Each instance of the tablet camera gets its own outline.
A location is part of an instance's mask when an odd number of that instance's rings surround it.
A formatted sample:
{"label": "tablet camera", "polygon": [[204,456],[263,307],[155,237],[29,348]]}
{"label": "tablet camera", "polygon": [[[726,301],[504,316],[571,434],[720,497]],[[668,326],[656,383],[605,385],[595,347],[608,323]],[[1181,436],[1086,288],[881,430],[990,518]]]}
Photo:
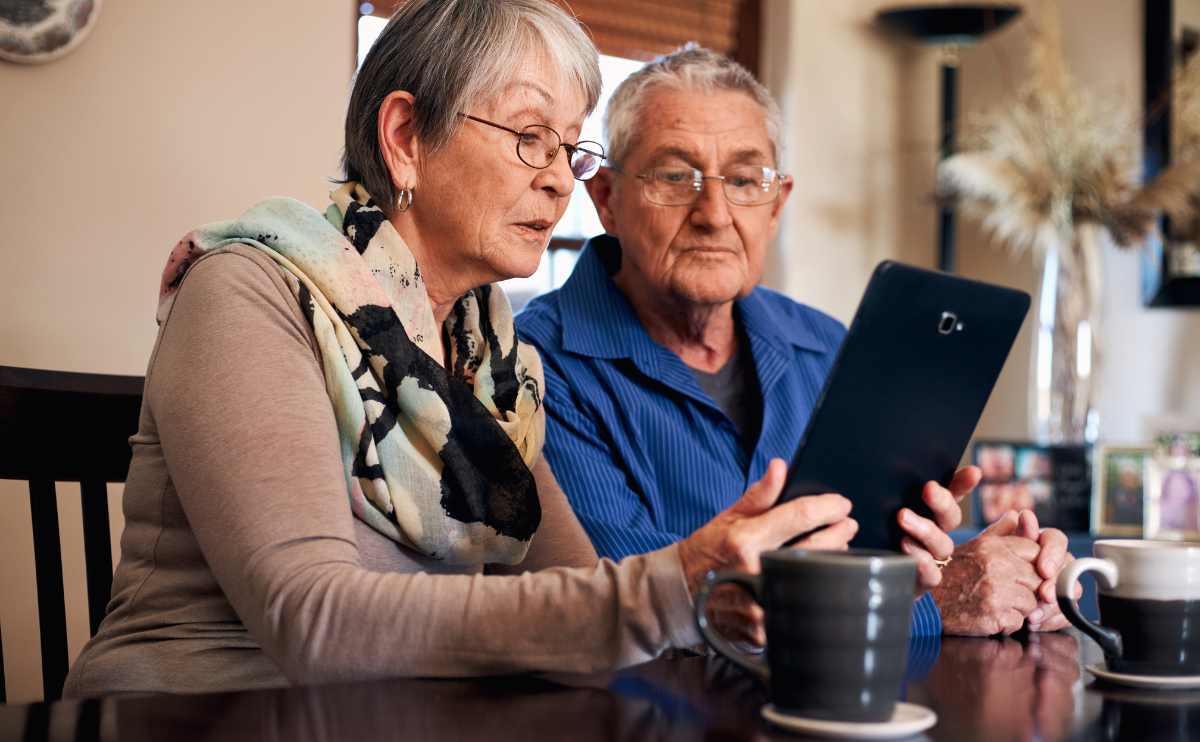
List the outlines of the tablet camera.
{"label": "tablet camera", "polygon": [[956,331],[961,331],[963,327],[962,323],[958,321],[957,317],[953,312],[945,311],[942,314],[937,327],[939,334],[948,335],[952,332]]}

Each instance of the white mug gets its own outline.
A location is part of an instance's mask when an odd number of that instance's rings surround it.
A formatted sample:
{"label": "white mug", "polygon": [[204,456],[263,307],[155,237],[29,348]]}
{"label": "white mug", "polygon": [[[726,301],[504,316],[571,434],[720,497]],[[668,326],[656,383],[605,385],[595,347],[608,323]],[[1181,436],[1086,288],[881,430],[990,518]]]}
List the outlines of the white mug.
{"label": "white mug", "polygon": [[[1111,671],[1140,675],[1200,675],[1200,544],[1180,542],[1123,539],[1095,541],[1093,550],[1096,557],[1082,558],[1069,563],[1058,576],[1056,588],[1060,607],[1070,622],[1097,642],[1104,651]],[[1069,597],[1078,578],[1087,571],[1095,571],[1101,621],[1097,624],[1087,620],[1080,613],[1076,602]]]}

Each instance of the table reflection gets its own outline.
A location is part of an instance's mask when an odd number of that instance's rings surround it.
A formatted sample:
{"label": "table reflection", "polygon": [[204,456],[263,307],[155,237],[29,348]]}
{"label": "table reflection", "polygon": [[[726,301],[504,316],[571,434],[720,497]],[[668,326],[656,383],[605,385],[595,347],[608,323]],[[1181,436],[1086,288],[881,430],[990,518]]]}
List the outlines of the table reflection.
{"label": "table reflection", "polygon": [[25,713],[23,739],[34,740],[268,740],[453,740],[460,742],[507,740],[691,740],[715,737],[733,740],[770,739],[759,734],[758,709],[764,701],[757,683],[728,663],[697,656],[662,660],[620,673],[593,676],[515,677],[457,681],[396,680],[316,687],[193,696],[134,696],[6,709]]}
{"label": "table reflection", "polygon": [[909,700],[933,708],[940,718],[931,736],[937,739],[1055,740],[1070,738],[1076,716],[1076,691],[1081,688],[1080,643],[1072,633],[1032,634],[1019,640],[1011,638],[993,639],[944,638],[940,656],[924,683],[910,690]]}
{"label": "table reflection", "polygon": [[[195,696],[138,696],[92,701],[0,707],[0,737],[33,740],[297,740],[301,741],[410,739],[427,740],[646,740],[672,742],[687,740],[802,740],[768,726],[758,717],[766,695],[755,681],[724,660],[693,656],[663,659],[619,673],[589,676],[508,677],[466,681],[394,680],[331,686]],[[1095,683],[1081,665],[1099,660],[1099,648],[1076,633],[1062,633],[999,639],[952,639],[913,649],[906,688],[907,700],[934,708],[939,724],[925,734],[932,740],[1185,740],[1200,728],[1200,691],[1151,692],[1112,688]]]}
{"label": "table reflection", "polygon": [[1103,697],[1099,720],[1090,729],[1092,739],[1107,740],[1195,740],[1200,737],[1200,691],[1164,691],[1156,692],[1128,689],[1113,689],[1098,685],[1091,688]]}

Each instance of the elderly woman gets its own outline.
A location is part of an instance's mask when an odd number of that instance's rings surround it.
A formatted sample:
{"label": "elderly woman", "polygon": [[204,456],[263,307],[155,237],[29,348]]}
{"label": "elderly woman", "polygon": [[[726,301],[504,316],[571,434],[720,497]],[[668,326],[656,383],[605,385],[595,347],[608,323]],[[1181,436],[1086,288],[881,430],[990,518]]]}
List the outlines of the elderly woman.
{"label": "elderly woman", "polygon": [[[538,670],[591,671],[642,661],[698,640],[691,617],[691,593],[708,569],[757,567],[757,553],[825,524],[806,544],[814,548],[842,548],[856,529],[847,500],[831,494],[772,507],[781,486],[781,464],[730,508],[679,544],[615,563],[597,558],[543,458],[542,369],[536,352],[515,339],[510,307],[493,281],[532,273],[577,179],[591,177],[603,156],[598,145],[575,141],[600,87],[596,51],[570,16],[546,0],[410,0],[383,31],[356,80],[346,122],[345,179],[324,214],[292,200],[272,198],[237,219],[196,229],[177,245],[164,272],[157,344],[149,363],[140,425],[124,498],[126,527],[108,615],[68,675],[68,696],[142,690],[190,692],[403,675],[452,676]],[[743,602],[734,608],[751,625],[762,621],[758,610]]]}

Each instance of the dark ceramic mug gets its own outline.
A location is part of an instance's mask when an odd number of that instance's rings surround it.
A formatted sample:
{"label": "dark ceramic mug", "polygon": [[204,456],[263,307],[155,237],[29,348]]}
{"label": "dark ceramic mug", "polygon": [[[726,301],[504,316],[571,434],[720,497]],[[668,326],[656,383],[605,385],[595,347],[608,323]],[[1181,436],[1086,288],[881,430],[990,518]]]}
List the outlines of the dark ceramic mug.
{"label": "dark ceramic mug", "polygon": [[[1121,539],[1096,541],[1093,548],[1096,558],[1083,558],[1070,562],[1059,574],[1056,585],[1059,606],[1070,622],[1097,642],[1104,651],[1108,667],[1112,672],[1156,676],[1200,675],[1200,544],[1193,543]],[[1075,601],[1069,598],[1076,580],[1086,571],[1094,571],[1098,585],[1099,625],[1082,616]]]}
{"label": "dark ceramic mug", "polygon": [[[785,549],[763,553],[761,575],[732,571],[709,574],[695,601],[696,622],[703,637],[717,652],[761,678],[767,684],[772,702],[779,711],[810,718],[877,723],[891,718],[900,693],[907,660],[909,631],[916,576],[916,561],[911,557],[886,551],[855,549],[828,552]],[[711,590],[724,582],[745,588],[764,609],[767,639],[766,660],[740,652],[710,626],[705,611]]]}

